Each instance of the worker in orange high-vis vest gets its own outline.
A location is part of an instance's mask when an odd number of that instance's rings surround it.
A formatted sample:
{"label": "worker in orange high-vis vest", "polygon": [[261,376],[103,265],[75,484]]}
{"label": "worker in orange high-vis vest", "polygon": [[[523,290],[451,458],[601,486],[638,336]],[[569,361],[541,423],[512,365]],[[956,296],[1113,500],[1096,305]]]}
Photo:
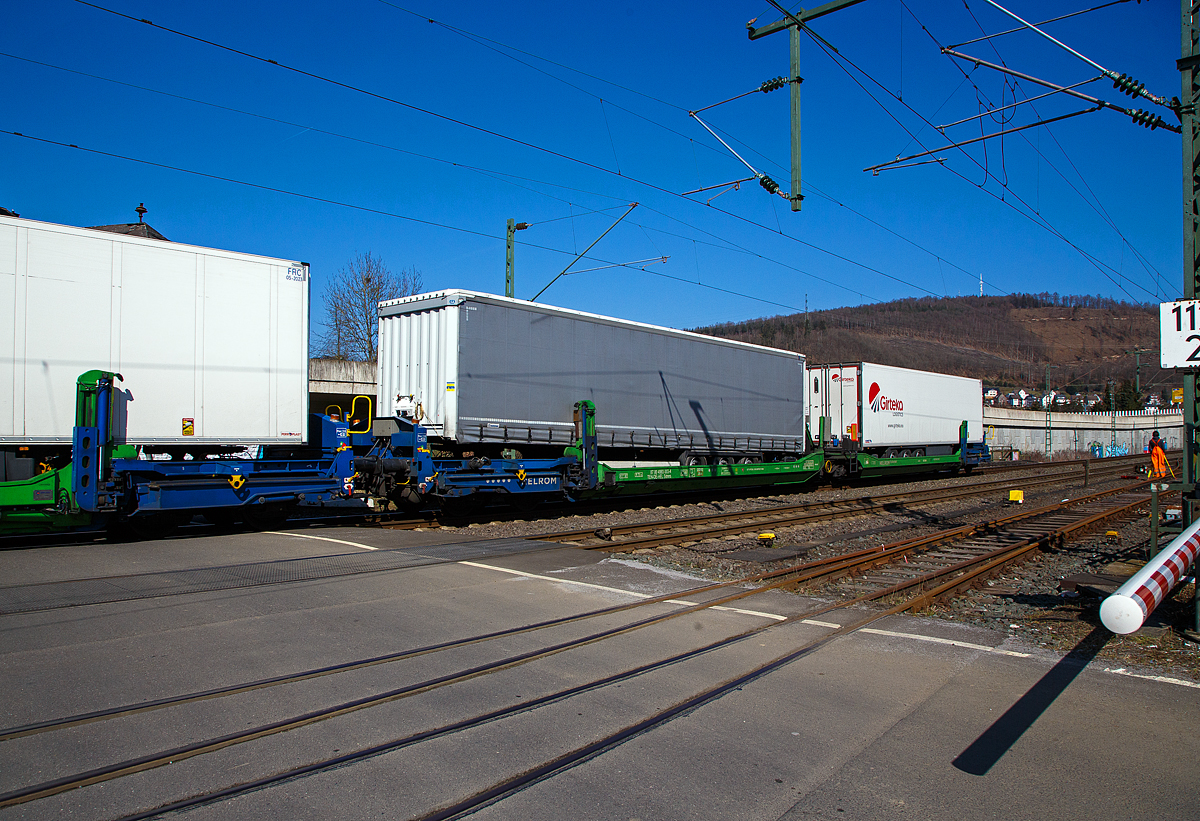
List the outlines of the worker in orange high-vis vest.
{"label": "worker in orange high-vis vest", "polygon": [[1148,447],[1151,458],[1151,468],[1150,479],[1165,479],[1169,470],[1169,466],[1165,452],[1164,444],[1156,429],[1148,443]]}

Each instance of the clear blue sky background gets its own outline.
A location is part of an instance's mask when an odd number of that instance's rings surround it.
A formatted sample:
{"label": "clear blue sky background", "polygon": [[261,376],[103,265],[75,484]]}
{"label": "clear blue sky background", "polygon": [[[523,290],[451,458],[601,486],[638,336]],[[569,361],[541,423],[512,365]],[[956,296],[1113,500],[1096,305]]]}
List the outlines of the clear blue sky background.
{"label": "clear blue sky background", "polygon": [[[749,42],[746,21],[773,22],[781,15],[764,2],[577,3],[261,2],[154,3],[100,0],[106,8],[404,103],[400,105],[68,0],[5,4],[0,40],[6,89],[0,129],[276,189],[269,191],[0,133],[0,204],[33,219],[81,226],[136,221],[135,205],[145,202],[148,222],[174,241],[311,262],[317,315],[325,279],[358,252],[375,252],[393,269],[416,267],[429,290],[457,287],[503,294],[505,220],[531,222],[518,236],[517,297],[531,298],[635,201],[641,204],[575,268],[669,256],[667,263],[562,277],[539,301],[681,328],[836,306],[907,297],[975,294],[1019,292],[1089,293],[1155,303],[1181,292],[1181,148],[1178,134],[1143,129],[1113,111],[1092,113],[967,148],[939,151],[946,163],[868,174],[863,168],[950,142],[921,119],[940,126],[1043,91],[939,54],[939,47],[1010,29],[1014,22],[982,1],[871,0],[812,24],[849,62],[841,61],[806,34],[802,40],[804,210],[799,214],[752,182],[718,196],[678,194],[748,176],[745,168],[687,114],[788,73],[787,33]],[[1045,28],[1104,67],[1131,74],[1158,95],[1179,96],[1179,8],[1166,0],[1119,3]],[[790,185],[787,89],[745,97],[701,114],[755,167]],[[962,47],[965,52],[1065,85],[1095,77],[1095,70],[1028,31]],[[987,132],[1088,107],[1058,95],[982,120]],[[1010,1],[1007,7],[1035,22],[1095,5]],[[1134,103],[1102,80],[1081,89],[1112,102],[1175,116],[1143,99]],[[952,140],[980,135],[976,121],[948,130]]]}

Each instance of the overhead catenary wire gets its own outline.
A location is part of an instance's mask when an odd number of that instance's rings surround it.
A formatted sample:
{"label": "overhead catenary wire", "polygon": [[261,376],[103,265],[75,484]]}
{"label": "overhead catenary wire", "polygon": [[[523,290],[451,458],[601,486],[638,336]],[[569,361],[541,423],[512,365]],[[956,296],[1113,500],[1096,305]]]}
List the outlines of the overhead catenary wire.
{"label": "overhead catenary wire", "polygon": [[[877,173],[881,170],[915,159],[933,154],[953,148],[959,148],[963,146],[1014,133],[1031,128],[1044,126],[1048,124],[1081,115],[1095,112],[1102,109],[1098,105],[1090,108],[1081,110],[989,134],[976,138],[955,142],[945,146],[865,168],[862,170]],[[937,162],[944,162],[943,158]],[[912,167],[908,165],[898,167]]]}
{"label": "overhead catenary wire", "polygon": [[[1026,135],[1021,135],[1029,147],[1057,174],[1069,185],[1092,210],[1104,220],[1121,239],[1124,244],[1128,245],[1156,285],[1156,297],[1163,292],[1157,289],[1161,284],[1162,276],[1128,239],[1108,213],[1091,187],[1052,130],[1046,129],[1046,133],[1055,144],[1090,195],[1090,201],[1075,185],[1053,162],[1042,153],[1039,146],[1029,141]],[[904,2],[900,0],[904,7],[931,40],[940,50],[945,48]],[[980,32],[986,34],[985,30],[966,1],[962,0],[964,7]],[[988,45],[996,55],[1001,64],[1005,62],[992,38],[984,37]],[[952,58],[950,62],[963,74],[964,80],[970,80],[970,75]],[[979,94],[983,92],[971,81]],[[1037,107],[1031,104],[1031,108],[1037,113]],[[1104,8],[1112,3],[1095,8]]]}
{"label": "overhead catenary wire", "polygon": [[[612,169],[470,123],[327,77],[184,32],[154,23],[149,20],[135,17],[83,0],[74,0],[74,2],[135,22],[139,22],[169,33],[293,72],[383,101],[388,102],[490,135],[555,156],[594,170],[633,182],[659,192],[695,203],[666,188],[642,179],[620,174]],[[723,209],[707,206],[738,220],[782,236],[874,272],[880,273],[879,269],[855,261],[815,245],[778,232],[762,224]],[[936,293],[891,275],[883,274],[889,278],[930,294]],[[853,293],[862,295],[862,291],[847,289]]]}
{"label": "overhead catenary wire", "polygon": [[[352,91],[358,92],[385,102],[390,102],[456,124],[561,158],[595,170],[637,183],[650,189],[675,196],[680,195],[648,181],[625,175],[591,162],[455,118],[451,117],[349,84],[235,48],[158,24],[143,18],[138,18],[83,0],[74,0],[78,3],[135,22],[140,22],[160,30],[290,71]],[[871,272],[882,273],[878,268],[853,260],[812,243],[800,240],[755,221],[729,211],[707,205],[714,210],[738,220],[763,229],[855,265]],[[888,278],[932,295],[938,295],[933,291],[913,284],[893,275],[882,274]],[[862,292],[855,289],[846,289],[861,296]]]}
{"label": "overhead catenary wire", "polygon": [[[974,183],[951,166],[942,164],[947,170],[1045,230],[1071,247],[1098,270],[1133,302],[1139,302],[1103,268],[1112,268],[1103,264],[1056,228],[1042,215],[1034,209],[1018,194],[1001,181],[967,151],[962,154],[982,170],[987,178],[994,180],[1013,196],[1025,209],[1019,208],[1006,198],[988,190],[985,184]],[[805,31],[814,39],[863,91],[915,141],[924,148],[924,144],[910,129],[873,95],[841,64],[841,60],[852,66],[860,73],[894,99],[895,95],[875,78],[848,59],[822,37],[805,25]],[[897,101],[933,129],[937,130],[933,123],[902,100]],[[936,41],[926,27],[918,22],[930,37]],[[1150,295],[1155,294],[1140,286],[1136,286]]]}
{"label": "overhead catenary wire", "polygon": [[[516,47],[432,18],[387,0],[377,0],[382,4],[393,8],[458,35],[478,42],[491,44],[496,47],[492,49],[522,64],[534,68],[523,61],[519,61],[504,53],[505,49],[521,54],[644,98],[682,112],[687,111],[684,106],[664,100],[636,89],[612,81],[608,79],[550,59]],[[560,82],[567,82],[543,70],[533,68]],[[592,93],[572,84],[566,83],[586,94]]]}
{"label": "overhead catenary wire", "polygon": [[[281,66],[278,62],[246,53],[240,50],[230,48],[225,46],[221,46],[210,41],[180,32],[175,32],[174,30],[168,29],[162,26],[157,26],[149,21],[143,20],[138,21],[143,22],[164,30],[184,36],[195,40],[226,49],[232,52],[241,54],[288,69],[329,82],[354,90],[360,90],[346,84],[320,77],[308,72],[288,66]],[[517,143],[525,145],[557,155],[565,158],[610,174],[617,174],[615,172],[580,159],[569,156],[540,146],[536,146],[496,132],[468,123],[462,123],[462,121],[440,115],[435,112],[431,112],[432,116],[437,116],[452,122],[456,122],[476,129],[486,133],[493,133],[502,138],[510,140]],[[736,214],[732,214],[726,210],[718,208],[713,209],[751,225],[767,230],[785,237],[794,241],[800,241],[795,238],[781,232],[770,228],[760,223]],[[93,3],[87,3],[82,0],[76,0],[85,5],[115,14],[131,20],[138,20],[136,18],[106,9]],[[834,254],[837,257],[867,270],[878,272],[878,269],[863,264],[840,255]],[[643,180],[632,180],[639,184],[646,185],[655,190],[665,191],[665,189]],[[830,253],[825,249],[821,248],[811,243],[806,243],[808,246],[824,253]],[[401,105],[405,105],[416,110],[424,111],[424,109],[406,104],[400,101],[394,101]],[[363,91],[364,93],[371,94],[381,99],[390,100],[382,95],[377,95],[372,92]],[[890,277],[911,287],[912,283],[904,283],[904,280],[894,277]],[[917,288],[928,293],[934,293],[928,289]],[[632,179],[628,177],[621,177],[624,179]]]}
{"label": "overhead catenary wire", "polygon": [[[680,111],[687,111],[684,107],[596,75],[533,53],[431,18],[387,0],[378,0],[383,4],[394,8],[432,24],[481,44],[492,44],[487,47],[517,62],[581,92],[600,99],[598,95],[505,53],[507,49],[606,84]],[[903,235],[839,201],[837,204],[880,228],[934,256],[940,261],[945,262],[975,279],[979,277],[916,243]],[[787,79],[780,77],[762,84],[759,88],[736,96],[717,105],[759,92],[775,90],[766,86],[780,83],[801,82],[800,78]],[[637,113],[608,101],[612,105],[626,112],[659,126],[676,135],[687,136]],[[702,188],[686,192],[684,196],[707,189]],[[716,150],[710,146],[700,143],[705,148]],[[702,111],[714,106],[707,106],[696,111]],[[1114,2],[1128,2],[1128,0],[1114,0]],[[697,143],[689,138],[694,148]],[[992,285],[998,291],[1004,290]]]}
{"label": "overhead catenary wire", "polygon": [[[468,170],[514,184],[511,180],[518,180],[611,199],[620,199],[615,196],[540,179],[527,177],[493,169],[489,169],[413,151],[384,143],[364,139],[324,129],[317,126],[269,116],[224,105],[76,70],[6,53],[0,52],[2,56],[82,76],[221,110],[307,130],[350,141]],[[833,286],[861,296],[862,291],[846,288],[833,281],[759,253],[753,252],[743,246],[724,240],[713,247],[724,248],[751,255]],[[811,249],[894,280],[927,293],[934,293],[914,284],[905,282],[874,268],[811,243],[796,239]],[[916,247],[920,246],[876,221],[838,201],[839,205]],[[718,208],[713,208],[721,213],[776,233],[776,231],[746,218]],[[699,230],[696,226],[662,212],[644,207],[644,208],[695,230]],[[568,201],[523,186],[518,186],[564,203]],[[975,275],[946,260],[950,265],[974,277]],[[583,214],[598,213],[610,209],[592,209]],[[649,228],[671,236],[681,236],[655,228]],[[701,232],[716,239],[722,239],[709,232]],[[869,297],[874,301],[881,301],[876,297]],[[625,177],[635,182],[639,180]],[[572,217],[563,217],[557,219],[568,219]],[[932,255],[931,251],[921,248]],[[748,181],[754,177],[740,181]],[[789,239],[795,239],[785,235]]]}
{"label": "overhead catenary wire", "polygon": [[[1016,101],[1007,105],[989,109],[980,114],[943,125],[937,126],[937,130],[944,133],[946,129],[975,120],[994,115],[998,112],[1044,99],[1067,90],[1074,89],[1095,81],[1100,77],[1095,77],[1065,87],[1054,89],[1043,94]],[[1121,3],[1125,0],[1117,0]]]}
{"label": "overhead catenary wire", "polygon": [[755,168],[743,158],[694,112],[689,112],[689,116],[694,119],[725,146],[742,164],[746,166],[763,187],[770,193],[778,195],[790,201],[790,196],[781,190],[779,185],[767,175]]}
{"label": "overhead catenary wire", "polygon": [[582,252],[581,252],[555,277],[534,296],[530,299],[531,303],[539,297],[552,285],[560,278],[567,274],[568,270],[581,258],[582,258],[597,244],[621,222],[639,205],[636,201],[629,206],[628,210],[624,213],[607,229]]}
{"label": "overhead catenary wire", "polygon": [[1166,98],[1145,91],[1144,85],[1136,82],[1123,73],[1119,75],[1115,72],[1108,69],[1040,29],[1037,25],[1030,23],[993,0],[984,0],[990,5],[1016,20],[1024,26],[1038,34],[1099,71],[1106,77],[1114,81],[1114,88],[1118,87],[1135,98],[1141,96],[1161,106],[1168,108],[1173,108],[1171,101]]}
{"label": "overhead catenary wire", "polygon": [[[503,242],[503,237],[474,230],[329,198],[203,172],[86,147],[0,128],[0,134],[5,134],[59,147],[75,149],[84,152],[256,189],[403,220]],[[646,273],[695,285],[753,301],[785,308],[799,312],[800,308],[754,295],[704,284],[648,270]],[[799,269],[750,251],[761,259],[781,265],[836,287],[844,287],[835,282],[810,274]],[[574,252],[533,243],[525,242],[525,246],[556,253],[575,256]],[[627,263],[615,263],[596,257],[587,257],[622,267]],[[861,293],[847,288],[851,293]]]}
{"label": "overhead catenary wire", "polygon": [[1146,112],[1113,104],[1095,97],[1074,90],[1074,86],[1069,87],[1061,86],[1015,70],[1002,66],[944,47],[942,52],[956,58],[1043,86],[1092,103],[1100,107],[1120,112],[1129,116],[1138,124],[1148,127],[1152,130],[1159,127],[1181,134],[1181,128],[1166,122],[1158,115],[1150,115]]}
{"label": "overhead catenary wire", "polygon": [[702,107],[689,112],[692,115],[714,108],[756,93],[767,93],[771,91],[777,90],[789,84],[797,84],[803,81],[801,78],[785,78],[781,76],[768,81],[764,81],[758,88],[739,94],[725,100]]}
{"label": "overhead catenary wire", "polygon": [[[1112,1],[1091,8],[1073,12],[1039,22],[1033,25],[1041,26],[1090,13],[1123,3],[1130,2],[1130,0],[1110,0]],[[1022,26],[960,43],[950,45],[951,49],[980,42],[992,40],[1002,36],[1027,30]]]}
{"label": "overhead catenary wire", "polygon": [[[970,271],[945,258],[928,248],[903,235],[852,207],[831,194],[814,185],[811,181],[805,181],[803,185],[805,189],[854,214],[858,217],[893,235],[898,239],[927,254],[940,263],[945,263],[971,278],[974,283],[982,278],[977,272]],[[742,141],[718,128],[731,142],[736,142],[758,155],[765,161],[774,165],[782,174],[787,172],[781,165]],[[984,279],[985,284],[1002,294],[1010,292]],[[742,181],[751,181],[753,177]],[[693,191],[684,194],[697,193]]]}

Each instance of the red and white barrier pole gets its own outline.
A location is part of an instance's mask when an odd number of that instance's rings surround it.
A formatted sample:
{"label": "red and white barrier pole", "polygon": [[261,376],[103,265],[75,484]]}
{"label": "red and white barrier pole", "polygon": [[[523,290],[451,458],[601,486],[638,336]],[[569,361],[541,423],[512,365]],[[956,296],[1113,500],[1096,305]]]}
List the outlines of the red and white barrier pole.
{"label": "red and white barrier pole", "polygon": [[1100,609],[1101,620],[1105,627],[1117,634],[1128,634],[1138,630],[1154,609],[1187,574],[1188,569],[1200,555],[1200,518],[1190,525],[1166,547],[1103,602]]}

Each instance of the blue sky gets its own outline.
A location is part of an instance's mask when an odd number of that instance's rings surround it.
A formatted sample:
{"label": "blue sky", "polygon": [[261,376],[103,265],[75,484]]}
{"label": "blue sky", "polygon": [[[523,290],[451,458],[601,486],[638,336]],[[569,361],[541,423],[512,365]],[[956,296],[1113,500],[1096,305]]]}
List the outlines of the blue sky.
{"label": "blue sky", "polygon": [[[683,197],[683,192],[745,178],[748,170],[687,114],[789,73],[787,33],[749,41],[746,21],[773,22],[781,15],[766,3],[420,3],[347,0],[341,3],[172,3],[45,1],[7,4],[0,43],[7,89],[0,128],[90,151],[0,133],[0,204],[36,220],[83,226],[134,221],[137,203],[146,203],[148,222],[174,241],[309,261],[317,300],[326,278],[359,251],[379,254],[392,269],[416,267],[429,290],[456,287],[503,294],[505,221],[510,217],[533,225],[517,235],[517,297],[531,298],[635,202],[641,203],[575,269],[668,256],[667,263],[564,275],[538,301],[663,325],[686,327],[794,312],[906,297],[978,294],[1018,292],[1087,293],[1156,303],[1181,291],[1181,137],[1166,130],[1148,131],[1112,110],[1086,114],[970,147],[936,152],[946,162],[869,174],[863,168],[981,134],[979,120],[939,133],[925,122],[942,125],[1044,90],[942,55],[938,49],[1016,25],[985,2],[870,0],[812,23],[844,61],[806,35],[802,39],[804,209],[798,213],[754,183]],[[1179,7],[1162,0],[1120,3],[1045,26],[1054,35],[1106,68],[1130,74],[1159,96],[1179,95]],[[753,165],[789,188],[788,91],[746,96],[699,115]],[[1029,31],[961,47],[965,53],[1067,86],[1096,76],[1097,71]],[[1088,104],[1058,95],[984,119],[986,133],[1076,111]],[[1034,22],[1092,6],[1010,0],[1006,7]],[[1113,103],[1175,116],[1143,99],[1132,102],[1102,79],[1079,89]],[[150,19],[187,37],[109,13]]]}

